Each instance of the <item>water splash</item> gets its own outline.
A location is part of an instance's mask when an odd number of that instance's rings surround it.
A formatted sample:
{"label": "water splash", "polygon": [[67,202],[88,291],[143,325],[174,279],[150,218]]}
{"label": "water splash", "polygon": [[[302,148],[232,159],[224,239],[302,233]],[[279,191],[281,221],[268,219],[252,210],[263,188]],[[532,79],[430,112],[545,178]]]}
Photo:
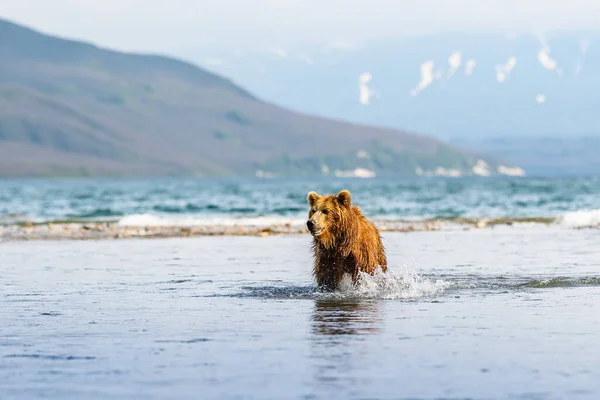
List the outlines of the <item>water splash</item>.
{"label": "water splash", "polygon": [[408,300],[415,300],[437,296],[443,293],[451,284],[441,279],[431,280],[422,276],[415,267],[411,266],[403,266],[405,267],[384,273],[379,270],[373,275],[363,273],[359,273],[357,285],[353,285],[350,275],[345,275],[340,285],[340,289],[328,296],[350,298],[373,299]]}
{"label": "water splash", "polygon": [[372,276],[365,273],[359,273],[357,284],[353,284],[350,274],[344,275],[339,289],[333,292],[323,291],[314,285],[304,286],[245,286],[241,288],[245,291],[221,296],[269,298],[278,299],[318,299],[322,300],[357,299],[408,300],[417,300],[441,295],[451,284],[441,279],[429,279],[424,277],[413,267],[405,266],[401,268],[391,268],[385,274],[379,270]]}

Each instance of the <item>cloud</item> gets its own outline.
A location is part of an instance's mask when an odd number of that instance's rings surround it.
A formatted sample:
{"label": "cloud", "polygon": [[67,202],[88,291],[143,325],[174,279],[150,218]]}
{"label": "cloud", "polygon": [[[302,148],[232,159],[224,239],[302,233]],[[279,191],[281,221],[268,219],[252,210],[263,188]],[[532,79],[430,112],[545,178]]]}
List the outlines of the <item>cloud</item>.
{"label": "cloud", "polygon": [[297,56],[297,58],[305,63],[305,64],[310,65],[314,65],[314,62],[312,58],[307,55],[301,55]]}
{"label": "cloud", "polygon": [[283,48],[279,47],[275,47],[270,51],[276,55],[281,58],[287,58],[287,53]]}
{"label": "cloud", "polygon": [[340,51],[354,51],[360,49],[360,46],[356,43],[345,41],[333,40],[335,41],[330,41],[327,45],[328,48]]}
{"label": "cloud", "polygon": [[204,65],[205,65],[208,67],[217,67],[223,65],[224,61],[220,58],[212,57],[208,57],[203,60]]}
{"label": "cloud", "polygon": [[[377,39],[403,36],[451,29],[497,31],[530,31],[533,26],[543,26],[544,30],[595,29],[600,18],[600,2],[596,0],[384,0],[202,0],[171,0],[167,2],[156,0],[111,0],[93,1],[71,0],[9,0],[0,2],[0,15],[51,33],[87,40],[111,47],[127,50],[167,50],[171,53],[200,47],[230,51],[237,46],[263,48],[275,37],[283,48],[310,43],[325,44],[334,40],[351,44]],[[353,46],[339,46],[339,49],[351,49]]]}

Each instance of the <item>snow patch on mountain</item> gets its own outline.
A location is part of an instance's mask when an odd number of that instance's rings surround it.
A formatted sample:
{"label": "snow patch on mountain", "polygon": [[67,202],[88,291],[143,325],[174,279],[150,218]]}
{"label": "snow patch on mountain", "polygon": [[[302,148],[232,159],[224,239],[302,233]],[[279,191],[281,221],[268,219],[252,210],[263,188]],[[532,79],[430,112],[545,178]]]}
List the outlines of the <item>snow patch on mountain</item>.
{"label": "snow patch on mountain", "polygon": [[460,52],[456,52],[452,53],[448,60],[449,68],[449,69],[447,77],[449,79],[453,76],[460,67],[462,63],[462,53]]}
{"label": "snow patch on mountain", "polygon": [[433,61],[428,61],[420,65],[422,66],[420,67],[421,75],[421,80],[414,89],[410,91],[411,96],[416,96],[426,88],[433,82],[434,78],[434,67],[435,65]]}
{"label": "snow patch on mountain", "polygon": [[470,59],[466,62],[465,67],[465,75],[467,76],[471,76],[474,72],[476,66],[476,62],[474,59]]}
{"label": "snow patch on mountain", "polygon": [[510,77],[510,74],[517,64],[517,60],[516,57],[510,57],[507,62],[506,64],[496,66],[496,78],[499,83],[502,83]]}
{"label": "snow patch on mountain", "polygon": [[368,85],[372,78],[372,74],[369,72],[364,72],[359,77],[359,100],[362,105],[369,105],[371,98],[375,93]]}
{"label": "snow patch on mountain", "polygon": [[580,45],[580,57],[575,68],[574,75],[577,76],[582,72],[585,60],[588,52],[591,45],[591,41],[587,39],[583,39],[579,41]]}

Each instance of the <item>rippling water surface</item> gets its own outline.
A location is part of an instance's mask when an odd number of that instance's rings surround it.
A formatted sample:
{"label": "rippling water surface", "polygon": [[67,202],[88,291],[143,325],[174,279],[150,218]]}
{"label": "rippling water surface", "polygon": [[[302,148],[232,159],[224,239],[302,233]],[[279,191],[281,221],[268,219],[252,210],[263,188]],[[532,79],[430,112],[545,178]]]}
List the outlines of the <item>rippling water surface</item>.
{"label": "rippling water surface", "polygon": [[[262,237],[208,237],[138,240],[11,242],[0,243],[0,398],[13,399],[200,399],[600,399],[600,256],[600,237],[597,230],[575,230],[556,227],[527,226],[451,232],[386,233],[384,237],[391,272],[363,278],[357,288],[347,287],[336,293],[319,293],[312,280],[309,235]],[[267,185],[264,197],[290,198]],[[384,199],[379,186],[358,193]]]}
{"label": "rippling water surface", "polygon": [[121,220],[125,223],[139,225],[193,223],[229,224],[242,221],[269,222],[302,220],[306,214],[306,194],[313,189],[321,193],[333,193],[345,188],[351,190],[355,201],[372,219],[410,219],[471,217],[546,218],[566,219],[567,223],[574,225],[600,225],[600,179],[593,177],[552,179],[536,178],[485,178],[390,180],[386,179],[292,180],[189,180],[177,179],[155,180],[72,180],[68,181],[48,180],[0,181],[0,224],[28,221],[39,222],[57,220]]}

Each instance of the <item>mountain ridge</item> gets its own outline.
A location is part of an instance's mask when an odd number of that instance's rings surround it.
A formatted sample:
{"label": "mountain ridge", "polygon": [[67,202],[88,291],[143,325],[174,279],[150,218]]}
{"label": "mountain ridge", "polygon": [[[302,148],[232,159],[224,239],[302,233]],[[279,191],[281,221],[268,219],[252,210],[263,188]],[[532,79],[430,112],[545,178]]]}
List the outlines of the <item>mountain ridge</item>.
{"label": "mountain ridge", "polygon": [[595,107],[598,102],[600,89],[600,29],[517,34],[448,32],[366,42],[356,47],[340,48],[316,46],[305,46],[277,52],[251,52],[241,55],[215,51],[186,55],[190,59],[203,60],[213,70],[231,77],[262,98],[302,112],[313,113],[354,123],[376,124],[391,129],[403,129],[424,133],[464,149],[472,149],[544,174],[584,171],[600,172],[600,167],[592,150],[585,147],[589,137],[600,138],[600,124]]}
{"label": "mountain ridge", "polygon": [[186,62],[163,56],[117,52],[79,41],[55,37],[0,19],[0,175],[9,176],[47,175],[52,176],[137,176],[141,175],[228,176],[317,175],[352,176],[367,171],[380,175],[414,175],[419,170],[449,169],[472,175],[483,160],[493,175],[502,163],[494,158],[446,144],[428,136],[356,123],[346,123],[282,108],[263,100],[227,79]]}

